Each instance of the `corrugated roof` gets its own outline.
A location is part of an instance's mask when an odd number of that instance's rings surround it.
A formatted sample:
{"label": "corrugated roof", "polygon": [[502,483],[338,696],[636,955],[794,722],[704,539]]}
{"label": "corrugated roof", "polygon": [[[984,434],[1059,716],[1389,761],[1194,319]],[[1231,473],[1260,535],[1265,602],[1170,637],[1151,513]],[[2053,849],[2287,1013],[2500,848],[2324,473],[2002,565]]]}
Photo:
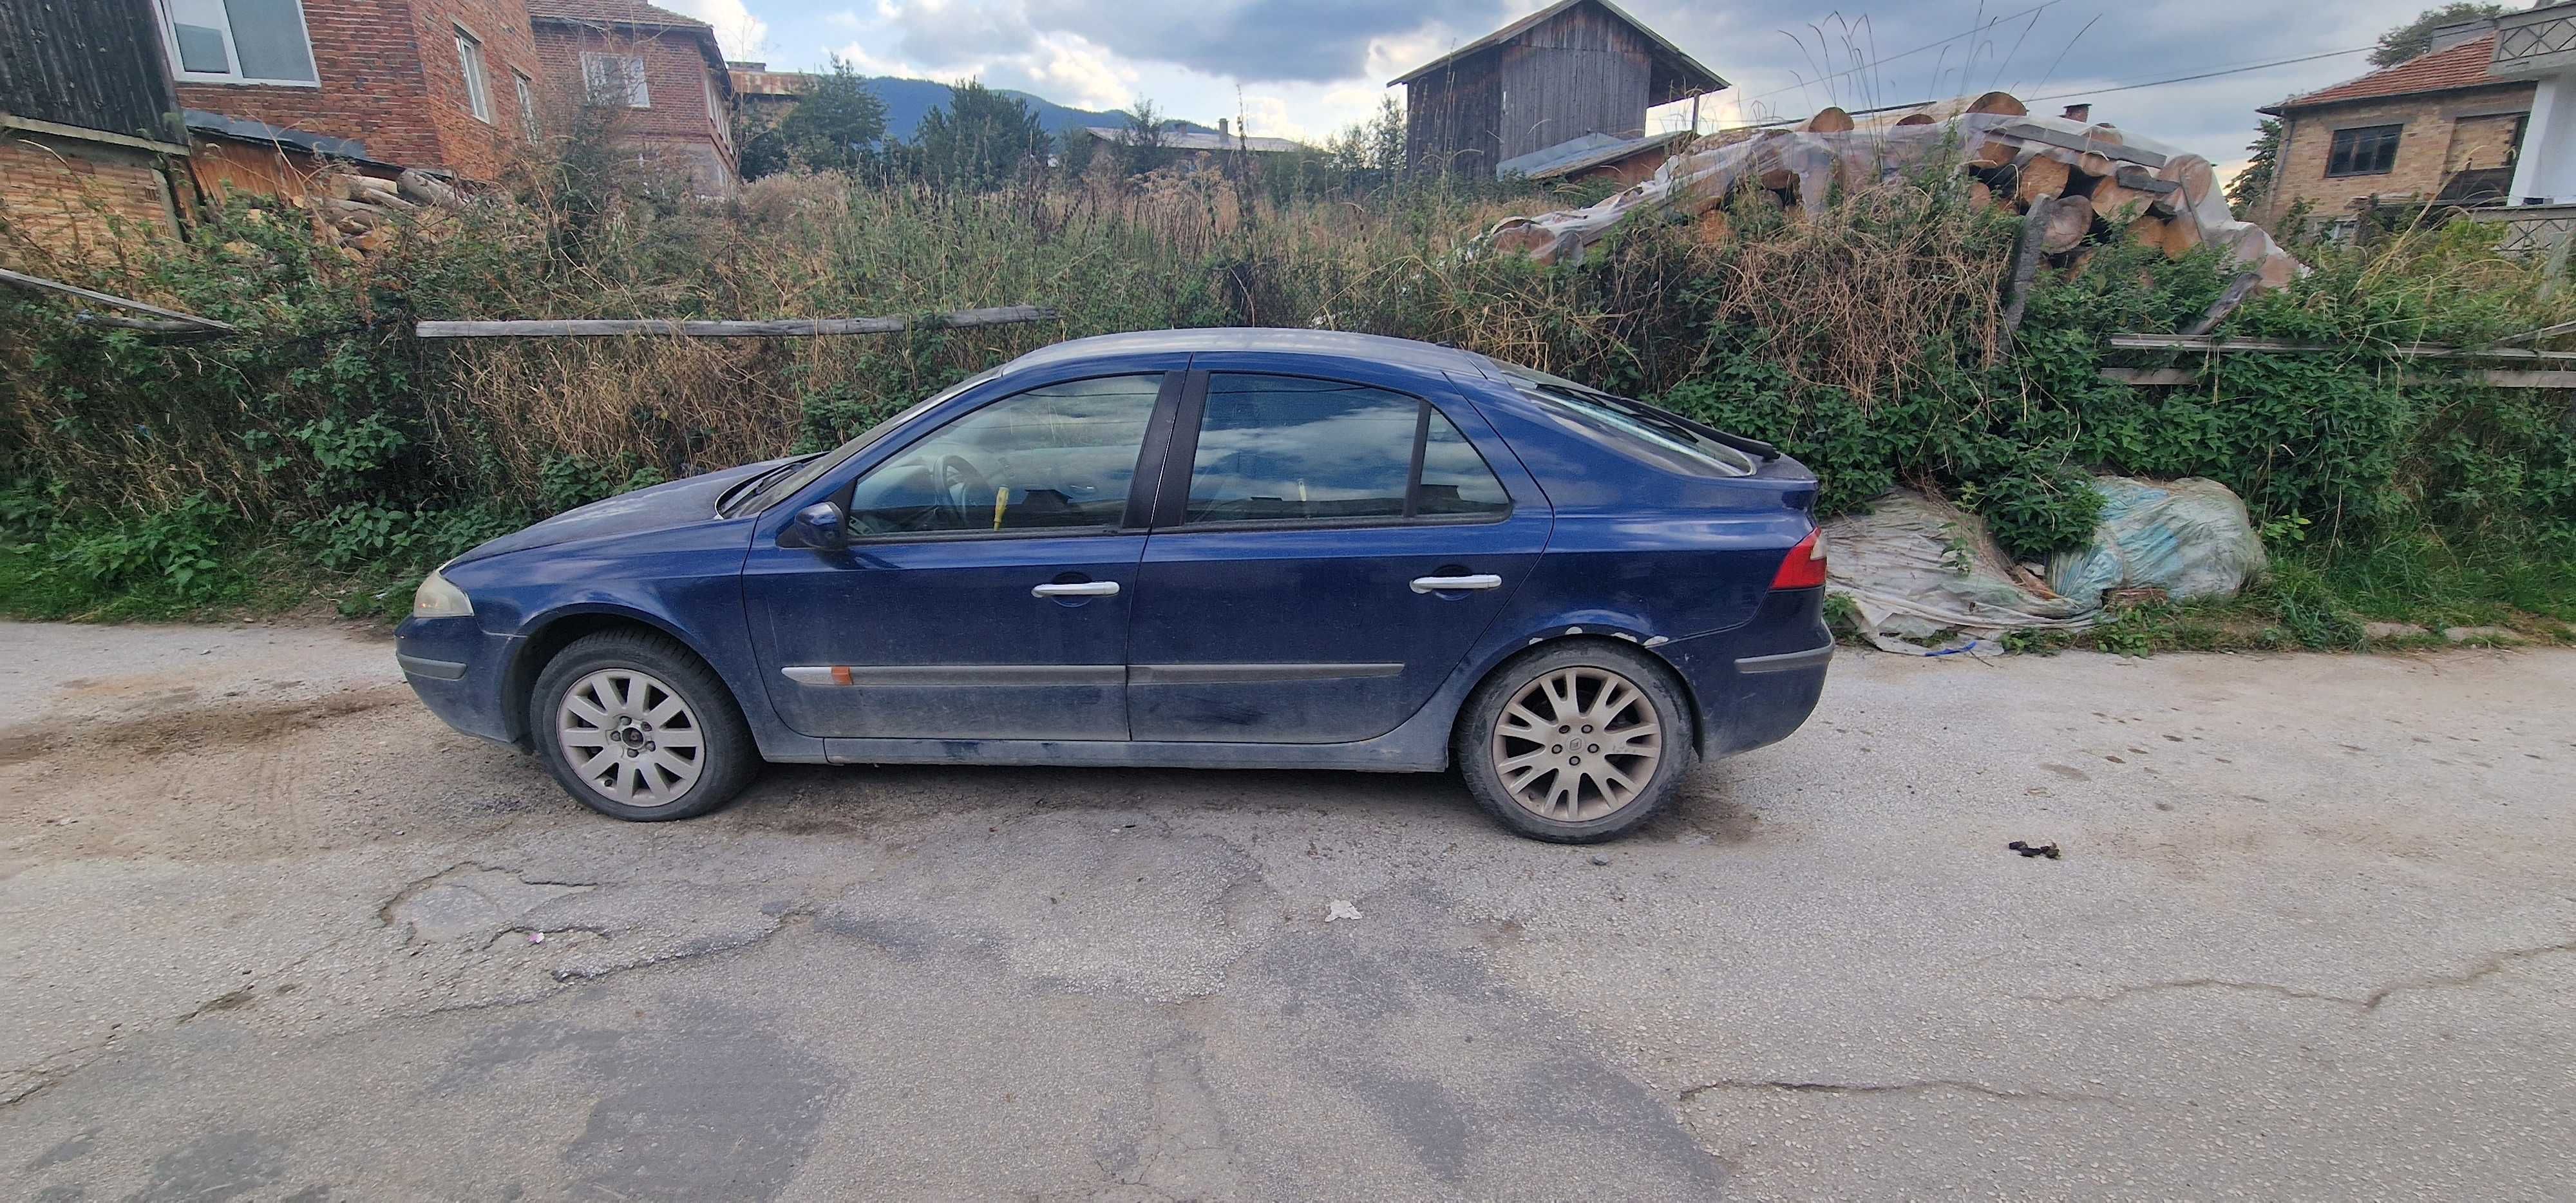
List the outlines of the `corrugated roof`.
{"label": "corrugated roof", "polygon": [[1497,164],[1498,179],[1518,172],[1534,182],[1568,175],[1669,146],[1691,135],[1688,129],[1622,139],[1595,133]]}
{"label": "corrugated roof", "polygon": [[[1199,151],[1221,151],[1239,149],[1267,153],[1282,153],[1301,149],[1301,144],[1286,138],[1209,133],[1189,131],[1166,131],[1158,144],[1169,149]],[[1085,127],[1086,132],[1102,140],[1117,144],[1126,144],[1131,134],[1126,127]]]}
{"label": "corrugated roof", "polygon": [[526,0],[526,7],[532,19],[549,19],[588,23],[678,28],[713,29],[709,23],[636,0]]}
{"label": "corrugated roof", "polygon": [[750,96],[796,96],[804,92],[813,76],[805,73],[785,72],[738,68],[729,68],[728,72],[733,89],[738,94]]}
{"label": "corrugated roof", "polygon": [[2346,101],[2381,98],[2520,82],[2491,76],[2488,71],[2497,39],[2492,33],[2441,50],[2430,52],[2343,83],[2283,101],[2260,111],[2269,113]]}
{"label": "corrugated roof", "polygon": [[1646,37],[1664,52],[1666,70],[1686,78],[1680,82],[1701,84],[1700,91],[1719,91],[1731,86],[1724,79],[1609,0],[1560,0],[1388,82],[1390,86],[1414,80],[1450,63],[1508,41],[1581,3],[1593,3]]}

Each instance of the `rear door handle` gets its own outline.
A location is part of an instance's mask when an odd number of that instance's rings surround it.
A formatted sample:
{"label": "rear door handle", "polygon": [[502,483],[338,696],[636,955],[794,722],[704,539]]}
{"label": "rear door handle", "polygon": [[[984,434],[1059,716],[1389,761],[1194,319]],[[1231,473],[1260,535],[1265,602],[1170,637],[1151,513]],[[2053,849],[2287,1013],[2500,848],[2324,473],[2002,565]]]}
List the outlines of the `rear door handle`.
{"label": "rear door handle", "polygon": [[1490,573],[1458,576],[1427,576],[1413,579],[1410,583],[1411,590],[1418,594],[1453,591],[1486,590],[1501,587],[1502,577]]}
{"label": "rear door handle", "polygon": [[1036,597],[1096,597],[1115,596],[1121,591],[1118,582],[1103,581],[1099,582],[1062,583],[1041,584],[1033,588],[1032,595]]}

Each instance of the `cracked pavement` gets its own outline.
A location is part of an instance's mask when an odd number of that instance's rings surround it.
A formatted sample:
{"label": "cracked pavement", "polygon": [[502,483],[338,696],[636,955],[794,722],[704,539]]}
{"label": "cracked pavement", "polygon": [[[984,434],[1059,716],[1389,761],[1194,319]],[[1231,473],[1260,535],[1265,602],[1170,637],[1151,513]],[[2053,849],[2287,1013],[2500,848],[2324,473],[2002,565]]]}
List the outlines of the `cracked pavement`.
{"label": "cracked pavement", "polygon": [[[1627,842],[1584,850],[1513,840],[1480,818],[1451,779],[1314,773],[777,767],[732,809],[696,822],[626,826],[579,809],[532,761],[448,732],[407,699],[384,640],[331,628],[0,626],[0,1076],[0,1194],[29,1199],[998,1198],[1032,1199],[2193,1197],[2566,1198],[2576,1163],[2576,651],[2457,651],[2424,657],[2068,656],[1983,663],[1845,654],[1811,725],[1788,743],[1699,771],[1676,810]],[[2060,843],[2065,860],[2019,858],[2010,839]]]}

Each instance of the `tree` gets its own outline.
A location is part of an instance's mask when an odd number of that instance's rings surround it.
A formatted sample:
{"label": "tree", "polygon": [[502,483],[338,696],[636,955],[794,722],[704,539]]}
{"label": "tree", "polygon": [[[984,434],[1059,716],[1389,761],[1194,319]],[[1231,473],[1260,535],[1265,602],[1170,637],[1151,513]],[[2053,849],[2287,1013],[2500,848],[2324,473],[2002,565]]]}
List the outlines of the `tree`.
{"label": "tree", "polygon": [[2259,123],[2257,139],[2249,146],[2249,160],[2245,168],[2228,182],[2226,193],[2234,215],[2242,221],[2268,195],[2275,176],[2282,145],[2283,126],[2277,119],[2265,118]]}
{"label": "tree", "polygon": [[1140,97],[1131,104],[1121,145],[1124,174],[1131,176],[1141,174],[1166,165],[1174,157],[1167,143],[1167,135],[1181,126],[1181,122],[1165,118],[1152,100]]}
{"label": "tree", "polygon": [[966,79],[953,85],[949,105],[927,111],[916,130],[908,155],[917,175],[940,186],[987,192],[1009,182],[1033,165],[1044,165],[1051,143],[1037,114],[1022,100],[988,88],[975,79]]}
{"label": "tree", "polygon": [[2432,30],[2443,26],[2469,21],[2491,19],[2514,11],[2506,4],[2455,0],[2438,7],[2426,10],[2412,20],[2381,35],[2368,60],[2375,67],[2391,66],[2425,53],[2430,47]]}
{"label": "tree", "polygon": [[830,72],[815,76],[777,126],[739,139],[742,176],[748,180],[799,164],[818,170],[852,170],[865,164],[885,135],[885,105],[848,62],[834,56]]}

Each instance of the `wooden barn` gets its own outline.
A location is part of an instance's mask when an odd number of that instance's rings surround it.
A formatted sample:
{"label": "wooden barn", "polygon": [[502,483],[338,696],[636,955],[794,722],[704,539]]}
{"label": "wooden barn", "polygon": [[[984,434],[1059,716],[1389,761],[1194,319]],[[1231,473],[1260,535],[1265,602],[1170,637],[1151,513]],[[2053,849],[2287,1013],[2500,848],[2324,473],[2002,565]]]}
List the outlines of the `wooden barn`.
{"label": "wooden barn", "polygon": [[1407,88],[1407,162],[1414,167],[1497,175],[1503,164],[1595,133],[1622,140],[1642,136],[1648,108],[1727,88],[1727,81],[1607,0],[1561,0],[1394,80]]}

